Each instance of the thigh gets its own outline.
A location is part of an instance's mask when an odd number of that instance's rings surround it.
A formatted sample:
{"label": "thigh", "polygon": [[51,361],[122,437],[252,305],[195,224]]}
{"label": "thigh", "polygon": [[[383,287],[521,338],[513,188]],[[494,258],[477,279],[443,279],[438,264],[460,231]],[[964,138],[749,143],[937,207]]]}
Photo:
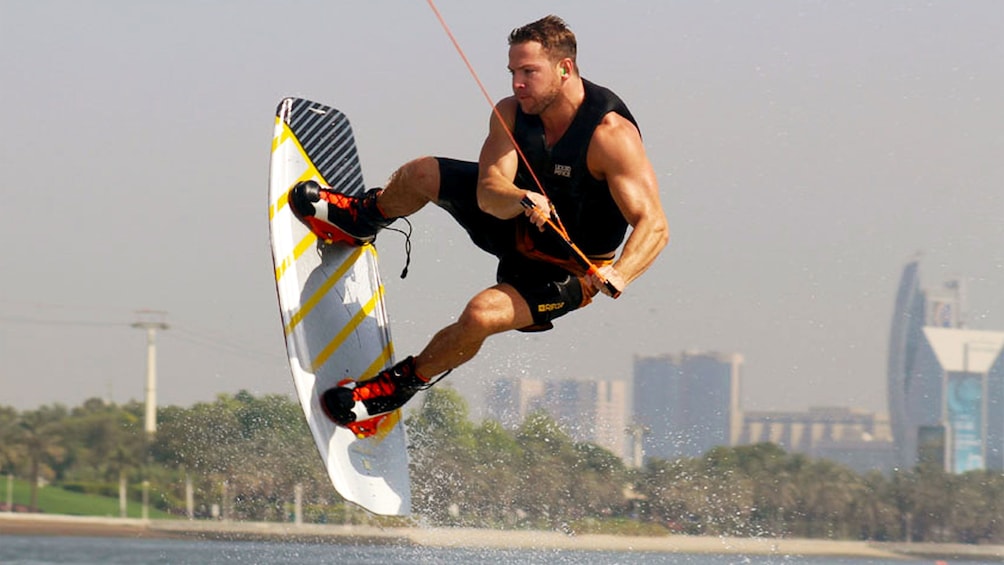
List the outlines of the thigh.
{"label": "thigh", "polygon": [[506,283],[501,283],[481,291],[470,300],[461,316],[464,323],[476,326],[486,334],[493,334],[515,329],[521,329],[534,323],[530,308],[526,300],[519,291],[511,285]]}

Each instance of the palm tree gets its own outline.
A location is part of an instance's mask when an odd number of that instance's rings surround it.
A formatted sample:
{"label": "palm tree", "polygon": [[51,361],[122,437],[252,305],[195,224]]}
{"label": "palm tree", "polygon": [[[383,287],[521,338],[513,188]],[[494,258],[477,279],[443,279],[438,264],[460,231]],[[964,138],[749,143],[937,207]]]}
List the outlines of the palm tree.
{"label": "palm tree", "polygon": [[61,422],[66,416],[66,409],[59,405],[55,405],[50,407],[44,406],[34,411],[23,413],[19,422],[20,434],[30,465],[29,477],[31,481],[30,486],[31,490],[29,508],[33,511],[38,511],[37,504],[38,485],[41,478],[43,469],[48,469],[50,464],[58,462],[64,455],[65,449],[62,443],[62,436],[60,428]]}
{"label": "palm tree", "polygon": [[[13,408],[5,407],[0,407],[0,473],[8,477],[12,476],[15,471],[17,463],[22,459],[23,446],[17,437],[19,429],[17,426],[18,414]],[[13,510],[12,505],[11,493],[7,492],[3,502],[9,511]]]}
{"label": "palm tree", "polygon": [[18,458],[15,451],[21,446],[17,439],[17,428],[18,414],[13,408],[7,407],[0,407],[0,472],[8,473],[12,472]]}

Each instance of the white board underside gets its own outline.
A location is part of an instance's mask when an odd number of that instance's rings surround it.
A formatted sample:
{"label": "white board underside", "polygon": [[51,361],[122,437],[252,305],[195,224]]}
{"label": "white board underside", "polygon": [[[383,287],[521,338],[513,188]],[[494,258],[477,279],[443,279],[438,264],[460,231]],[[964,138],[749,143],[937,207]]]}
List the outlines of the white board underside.
{"label": "white board underside", "polygon": [[[291,187],[301,180],[314,179],[349,193],[364,188],[348,120],[335,109],[301,100],[288,99],[281,102],[276,118],[270,165],[269,204],[270,235],[279,303],[294,384],[312,435],[335,488],[342,497],[380,515],[407,515],[410,511],[410,485],[405,431],[399,410],[374,437],[359,440],[351,431],[336,425],[322,414],[319,403],[320,393],[348,377],[357,381],[393,364],[393,346],[374,247],[322,244],[291,212],[285,197]],[[308,112],[309,124],[297,123],[296,112]],[[324,158],[322,169],[314,163]]]}

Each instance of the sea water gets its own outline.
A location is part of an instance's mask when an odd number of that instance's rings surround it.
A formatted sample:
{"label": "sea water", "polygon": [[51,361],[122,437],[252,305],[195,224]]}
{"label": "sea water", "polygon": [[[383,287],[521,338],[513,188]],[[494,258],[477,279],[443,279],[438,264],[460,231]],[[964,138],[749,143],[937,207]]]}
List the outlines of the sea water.
{"label": "sea water", "polygon": [[[687,565],[762,565],[785,564],[830,565],[894,565],[897,561],[874,559],[774,556],[713,555],[591,551],[503,549],[451,549],[405,546],[370,546],[316,543],[207,541],[203,540],[28,536],[0,536],[0,565],[86,564],[91,565],[121,564],[125,565],[182,564],[334,564],[345,565],[362,564],[504,565],[508,564],[641,565],[676,563]],[[921,564],[934,564],[936,561],[912,561]],[[978,565],[980,562],[966,561],[967,565]]]}

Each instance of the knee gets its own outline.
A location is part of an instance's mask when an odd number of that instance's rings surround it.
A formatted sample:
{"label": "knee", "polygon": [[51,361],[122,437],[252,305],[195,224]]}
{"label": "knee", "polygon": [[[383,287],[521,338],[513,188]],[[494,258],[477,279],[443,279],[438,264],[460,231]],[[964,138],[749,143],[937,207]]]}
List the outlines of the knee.
{"label": "knee", "polygon": [[438,192],[439,184],[439,166],[438,161],[435,157],[423,156],[408,162],[399,168],[391,178],[391,183],[399,183],[408,187],[411,191],[430,196],[434,196]]}
{"label": "knee", "polygon": [[466,306],[460,316],[458,323],[466,334],[473,335],[481,335],[486,336],[499,330],[495,328],[498,318],[497,309],[487,300],[482,296],[478,296],[471,300]]}

